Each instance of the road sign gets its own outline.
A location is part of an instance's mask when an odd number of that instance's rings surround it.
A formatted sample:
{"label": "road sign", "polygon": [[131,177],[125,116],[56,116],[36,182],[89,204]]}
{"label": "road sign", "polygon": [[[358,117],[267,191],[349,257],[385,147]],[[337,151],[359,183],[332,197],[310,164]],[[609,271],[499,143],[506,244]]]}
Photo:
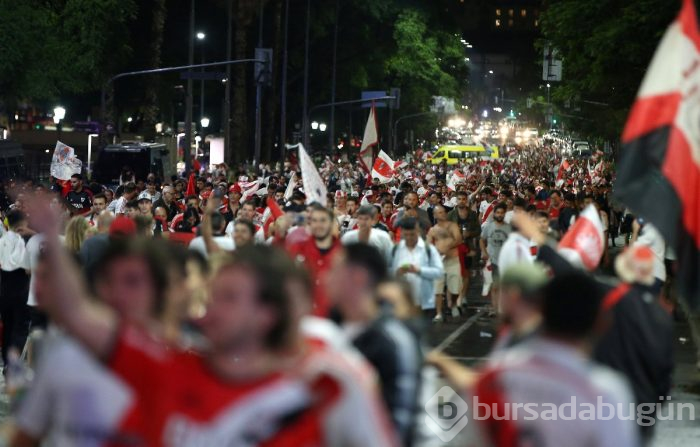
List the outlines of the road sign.
{"label": "road sign", "polygon": [[368,108],[372,106],[373,103],[376,108],[383,108],[387,107],[387,103],[384,101],[379,101],[373,102],[369,101],[376,98],[386,97],[391,95],[387,95],[386,91],[363,91],[361,94],[361,99],[368,101],[361,104],[361,108]]}
{"label": "road sign", "polygon": [[558,51],[550,45],[548,44],[544,46],[543,65],[543,72],[542,79],[545,81],[562,81],[562,61],[559,56]]}

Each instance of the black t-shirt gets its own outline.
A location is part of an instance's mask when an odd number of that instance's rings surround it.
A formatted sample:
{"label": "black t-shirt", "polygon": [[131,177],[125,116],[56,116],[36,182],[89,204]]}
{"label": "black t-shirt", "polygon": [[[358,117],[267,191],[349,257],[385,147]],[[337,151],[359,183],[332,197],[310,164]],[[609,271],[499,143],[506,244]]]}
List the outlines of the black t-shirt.
{"label": "black t-shirt", "polygon": [[74,191],[70,191],[66,196],[66,201],[81,214],[88,213],[92,206],[92,196],[84,189],[79,192]]}

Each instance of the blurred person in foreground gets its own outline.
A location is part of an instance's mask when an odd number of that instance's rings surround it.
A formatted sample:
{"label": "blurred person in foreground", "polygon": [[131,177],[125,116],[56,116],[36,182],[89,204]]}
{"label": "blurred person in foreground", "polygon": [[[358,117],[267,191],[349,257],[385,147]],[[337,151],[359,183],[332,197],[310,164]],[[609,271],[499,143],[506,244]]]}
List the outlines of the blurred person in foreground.
{"label": "blurred person in foreground", "polygon": [[[640,405],[652,405],[650,417],[654,417],[657,403],[670,392],[674,364],[673,351],[673,324],[671,316],[661,306],[657,288],[656,267],[656,256],[651,248],[645,245],[637,245],[626,250],[615,259],[615,270],[619,279],[600,277],[597,282],[605,296],[601,308],[609,322],[600,333],[594,351],[594,359],[624,374],[632,384],[636,403]],[[577,269],[557,253],[555,249],[547,243],[547,239],[534,221],[526,216],[517,216],[517,223],[523,233],[540,246],[537,258],[546,264],[555,275],[567,274]],[[644,442],[652,440],[654,426],[638,425]]]}
{"label": "blurred person in foreground", "polygon": [[388,276],[383,257],[375,247],[359,243],[345,246],[336,254],[328,279],[328,289],[330,298],[337,308],[342,319],[342,329],[352,343],[376,369],[379,375],[383,398],[392,418],[395,427],[404,445],[409,445],[412,438],[420,380],[421,352],[417,340],[406,326],[387,311],[383,309],[377,295],[377,286]]}
{"label": "blurred person in foreground", "polygon": [[[539,334],[541,327],[541,294],[543,286],[547,283],[548,277],[542,264],[526,262],[512,265],[504,270],[500,281],[499,298],[502,306],[501,321],[498,336],[489,356],[489,361]],[[436,350],[430,353],[426,358],[427,363],[436,367],[450,383],[460,389],[467,389],[473,385],[477,377],[477,371],[467,367],[443,353]]]}
{"label": "blurred person in foreground", "polygon": [[[83,286],[58,247],[55,234],[49,225],[45,228],[50,247],[48,284],[51,291],[42,302],[50,315],[132,389],[134,399],[129,417],[123,418],[120,431],[128,433],[133,441],[152,446],[176,446],[188,442],[200,445],[395,445],[392,434],[385,429],[381,410],[368,400],[358,407],[348,403],[350,391],[316,367],[322,360],[313,349],[292,355],[290,342],[297,339],[287,286],[294,264],[277,261],[285,255],[268,247],[254,246],[239,248],[234,255],[224,255],[210,281],[210,296],[206,314],[199,323],[209,347],[200,354],[175,349],[136,327],[127,324],[113,311],[90,300]],[[353,418],[356,414],[366,416],[362,430],[357,430]],[[51,222],[51,217],[38,211],[37,216]],[[123,280],[105,287],[125,287]]]}
{"label": "blurred person in foreground", "polygon": [[[42,439],[50,445],[102,445],[106,442],[126,442],[131,435],[121,430],[120,421],[132,411],[135,403],[132,388],[114,374],[81,345],[58,330],[51,330],[52,335],[42,343],[36,375],[25,397],[21,400],[15,416],[15,432],[13,446],[32,446]],[[124,324],[132,325],[159,337],[167,336],[174,344],[179,343],[179,331],[175,330],[184,316],[174,312],[188,292],[183,282],[186,278],[177,264],[173,249],[149,240],[114,239],[102,255],[91,279],[99,301],[119,315]],[[35,293],[37,301],[42,302],[52,293],[50,254],[45,251],[41,256],[35,272]],[[62,249],[53,245],[49,250]]]}
{"label": "blurred person in foreground", "polygon": [[[541,333],[500,355],[481,372],[473,388],[474,397],[480,405],[470,409],[473,418],[486,416],[484,408],[488,407],[492,413],[481,422],[484,433],[492,445],[505,446],[537,444],[551,446],[586,446],[635,447],[640,445],[634,420],[623,420],[634,408],[632,392],[623,376],[609,368],[596,363],[590,358],[594,340],[604,324],[604,315],[601,310],[604,294],[596,282],[585,273],[573,272],[557,276],[548,283],[543,292]],[[596,419],[596,408],[604,405],[618,412],[610,419]],[[552,404],[560,412],[567,408],[569,417],[552,419],[544,416],[552,412]],[[524,417],[532,411],[540,417]],[[510,410],[509,417],[502,417]]]}

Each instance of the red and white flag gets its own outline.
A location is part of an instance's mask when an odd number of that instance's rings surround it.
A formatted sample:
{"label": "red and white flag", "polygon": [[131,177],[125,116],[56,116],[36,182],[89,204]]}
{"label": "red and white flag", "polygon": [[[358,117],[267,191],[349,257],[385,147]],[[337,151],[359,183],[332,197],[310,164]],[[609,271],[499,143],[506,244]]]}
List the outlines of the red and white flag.
{"label": "red and white flag", "polygon": [[364,170],[369,174],[370,172],[370,167],[373,166],[373,147],[378,144],[378,130],[376,118],[375,106],[373,104],[371,108],[367,123],[365,129],[361,148],[359,153],[360,157],[360,162]]}
{"label": "red and white flag", "polygon": [[565,172],[567,172],[570,170],[570,166],[567,160],[563,159],[559,167],[555,184],[557,188],[559,188],[563,185]]}
{"label": "red and white flag", "polygon": [[579,216],[573,226],[572,225],[560,242],[558,248],[559,253],[574,264],[581,265],[590,271],[594,270],[600,262],[604,251],[604,231],[602,222],[597,209],[593,205],[589,205]]}
{"label": "red and white flag", "polygon": [[616,168],[615,192],[619,200],[627,206],[637,215],[652,223],[662,234],[668,245],[674,248],[678,257],[680,296],[687,300],[691,308],[700,309],[700,197],[700,129],[698,123],[700,112],[700,31],[694,0],[683,0],[682,11],[666,31],[647,70],[635,102],[631,109],[622,137],[622,148]]}
{"label": "red and white flag", "polygon": [[465,181],[466,177],[464,173],[463,173],[459,170],[454,170],[447,183],[447,185],[448,189],[452,191],[456,191],[456,187],[459,183],[463,183]]}
{"label": "red and white flag", "polygon": [[387,183],[391,181],[395,174],[395,170],[394,169],[395,163],[388,154],[387,154],[381,149],[374,163],[372,171],[372,178],[378,178],[381,183]]}

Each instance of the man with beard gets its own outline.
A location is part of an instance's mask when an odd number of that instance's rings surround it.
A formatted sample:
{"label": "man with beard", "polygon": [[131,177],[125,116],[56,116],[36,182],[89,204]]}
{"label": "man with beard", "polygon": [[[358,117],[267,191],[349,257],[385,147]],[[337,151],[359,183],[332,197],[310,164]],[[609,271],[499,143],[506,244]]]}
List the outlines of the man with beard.
{"label": "man with beard", "polygon": [[316,203],[311,205],[309,217],[309,226],[312,237],[289,247],[290,255],[306,265],[312,277],[314,288],[314,304],[313,315],[327,317],[329,310],[329,304],[324,285],[324,279],[330,267],[332,258],[341,245],[339,240],[333,236],[334,215],[332,211]]}
{"label": "man with beard", "polygon": [[410,192],[406,193],[403,201],[404,207],[403,209],[399,211],[396,220],[397,225],[403,218],[407,211],[413,210],[417,213],[417,217],[421,233],[421,236],[425,236],[431,227],[431,223],[430,218],[426,210],[418,207],[419,203],[419,197],[417,193],[411,190]]}
{"label": "man with beard", "polygon": [[507,239],[512,230],[511,226],[504,222],[506,209],[506,204],[500,203],[494,207],[493,216],[493,221],[487,222],[482,228],[480,245],[482,256],[482,260],[489,261],[493,267],[493,274],[495,280],[498,275],[498,265],[501,248]]}

